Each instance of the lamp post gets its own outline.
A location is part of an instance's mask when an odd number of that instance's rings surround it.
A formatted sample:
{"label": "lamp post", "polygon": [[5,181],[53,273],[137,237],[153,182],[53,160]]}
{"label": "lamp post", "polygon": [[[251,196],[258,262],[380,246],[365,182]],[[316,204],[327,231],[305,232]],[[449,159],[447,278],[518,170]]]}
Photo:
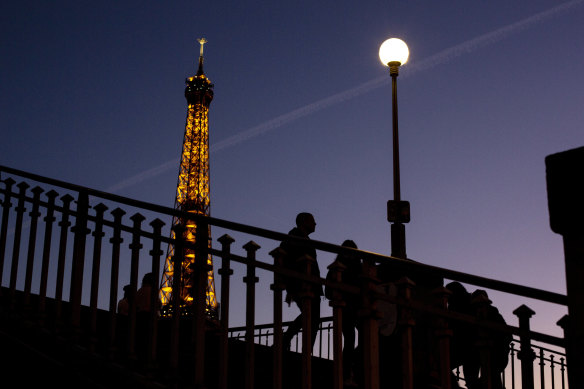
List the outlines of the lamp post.
{"label": "lamp post", "polygon": [[405,235],[405,223],[410,222],[410,211],[409,202],[401,200],[400,185],[399,150],[398,122],[397,99],[397,77],[399,73],[399,67],[407,62],[409,55],[409,51],[407,45],[402,40],[395,38],[391,38],[382,43],[379,50],[379,57],[384,66],[389,67],[390,75],[392,79],[392,118],[393,140],[393,179],[394,199],[388,201],[387,206],[388,221],[391,223],[391,255],[400,258],[406,258]]}

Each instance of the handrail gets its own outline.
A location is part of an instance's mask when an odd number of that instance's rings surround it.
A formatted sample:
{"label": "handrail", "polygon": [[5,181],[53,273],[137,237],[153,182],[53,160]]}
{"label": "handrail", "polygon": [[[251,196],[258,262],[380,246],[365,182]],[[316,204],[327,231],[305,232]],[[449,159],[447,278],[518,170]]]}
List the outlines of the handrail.
{"label": "handrail", "polygon": [[315,240],[306,241],[305,239],[266,229],[207,216],[178,211],[172,208],[129,198],[49,178],[0,165],[0,173],[3,171],[38,181],[76,191],[87,191],[90,195],[132,206],[170,215],[199,220],[204,220],[211,225],[269,239],[282,241],[288,239],[300,244],[308,244],[316,249],[339,254],[348,254],[353,253],[358,254],[361,258],[372,260],[378,263],[388,263],[401,269],[419,271],[429,274],[440,274],[447,279],[471,284],[491,289],[523,296],[561,305],[567,305],[567,296],[558,293],[470,274],[430,265],[411,259],[403,259],[364,250],[348,248],[326,242]]}

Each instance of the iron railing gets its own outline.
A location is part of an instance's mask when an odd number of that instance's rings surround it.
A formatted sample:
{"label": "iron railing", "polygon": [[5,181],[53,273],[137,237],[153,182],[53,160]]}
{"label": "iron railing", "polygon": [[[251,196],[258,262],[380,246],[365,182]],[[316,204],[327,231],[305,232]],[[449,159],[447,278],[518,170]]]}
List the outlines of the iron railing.
{"label": "iron railing", "polygon": [[[342,338],[340,333],[343,294],[359,295],[362,338],[361,352],[365,366],[362,387],[379,388],[378,301],[399,306],[403,388],[414,388],[415,370],[421,354],[414,344],[422,329],[432,334],[435,363],[432,367],[436,384],[446,388],[450,381],[448,321],[459,320],[480,329],[494,329],[516,335],[520,349],[511,349],[521,361],[521,378],[514,371],[506,383],[533,389],[536,376],[534,342],[561,350],[565,347],[566,339],[530,330],[531,310],[524,305],[516,310],[520,325],[498,325],[479,318],[448,312],[447,293],[442,287],[428,292],[425,299],[417,298],[423,289],[404,277],[398,282],[399,294],[390,295],[377,291],[376,269],[385,268],[407,275],[436,276],[443,280],[453,280],[502,293],[565,306],[568,299],[565,295],[387,256],[319,241],[311,241],[264,229],[177,210],[83,187],[6,167],[0,167],[2,214],[0,229],[0,276],[2,312],[31,320],[55,333],[67,334],[70,341],[111,359],[135,360],[140,352],[144,362],[141,366],[149,375],[175,386],[187,381],[189,385],[220,387],[254,387],[255,356],[254,339],[265,337],[267,327],[255,324],[256,315],[267,312],[271,316],[272,388],[284,388],[282,378],[287,368],[282,364],[283,294],[283,277],[297,278],[307,286],[313,284],[327,285],[339,292],[332,302],[332,324],[328,321],[317,345],[321,357],[332,359],[333,373],[328,379],[334,389],[342,388]],[[134,298],[141,275],[150,272],[159,280],[163,248],[170,243],[174,245],[177,260],[185,247],[193,248],[204,259],[210,251],[219,267],[216,277],[219,287],[220,317],[211,321],[205,312],[205,288],[208,269],[206,263],[198,263],[195,272],[195,301],[187,315],[175,308],[170,317],[160,317],[156,309],[144,314],[137,311]],[[305,272],[297,273],[282,266],[283,253],[277,248],[284,239],[313,247],[320,253],[357,255],[363,262],[360,286],[352,286],[311,276],[310,267],[315,260],[305,257]],[[246,329],[236,337],[245,341],[245,376],[236,382],[228,375],[229,328],[244,321]],[[168,223],[175,215],[203,226],[196,242],[208,242],[207,225],[211,225],[219,245],[192,244],[181,239],[180,230],[172,240]],[[564,389],[566,365],[565,357],[540,357],[540,388],[556,388],[555,378],[559,376]],[[310,388],[314,380],[309,337],[301,337],[302,360],[297,372],[303,388]],[[119,316],[116,308],[122,285],[131,285],[128,316]],[[215,333],[217,359],[205,358],[205,344]],[[235,237],[245,243],[241,254],[231,252]],[[307,294],[301,301],[305,312],[310,312],[311,297]],[[152,306],[158,302],[158,292],[155,288],[150,291]],[[180,277],[176,277],[172,295],[179,296]],[[181,368],[186,357],[191,362],[185,377]],[[205,375],[212,360],[216,376]],[[303,330],[306,334],[311,322],[307,313]],[[234,274],[244,275],[244,283],[237,283]],[[542,363],[554,368],[546,374]],[[272,249],[267,256],[259,245]],[[259,300],[262,310],[254,308]],[[185,357],[185,343],[189,350]],[[557,365],[562,373],[556,374]]]}
{"label": "iron railing", "polygon": [[[565,353],[557,348],[553,349],[534,343],[532,347],[535,357],[534,363],[537,368],[534,375],[534,388],[540,388],[563,389],[567,388],[567,366]],[[517,355],[520,350],[516,348],[519,344],[519,338],[515,337],[510,344],[508,365],[502,375],[502,381],[507,389],[521,388],[521,377],[520,366],[521,362]],[[315,348],[314,354],[320,358],[333,359],[332,345],[333,317],[323,317],[321,322]],[[269,347],[273,346],[274,324],[255,325],[254,342],[259,345]],[[245,341],[246,326],[229,328],[229,338]],[[461,369],[457,367],[454,371],[455,377],[459,380],[461,385],[466,385]],[[291,351],[301,353],[299,336],[293,340]],[[286,327],[292,322],[285,322],[282,327]]]}

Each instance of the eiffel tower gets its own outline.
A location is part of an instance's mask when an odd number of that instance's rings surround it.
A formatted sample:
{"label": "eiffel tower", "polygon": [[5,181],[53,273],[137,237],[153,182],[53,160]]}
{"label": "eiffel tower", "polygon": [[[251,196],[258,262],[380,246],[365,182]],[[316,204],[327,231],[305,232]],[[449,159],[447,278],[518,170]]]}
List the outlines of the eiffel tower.
{"label": "eiffel tower", "polygon": [[[179,169],[175,208],[180,211],[209,216],[210,212],[209,155],[209,136],[208,117],[209,107],[213,97],[213,85],[203,72],[203,50],[206,39],[202,38],[198,40],[200,44],[200,52],[198,70],[195,76],[186,79],[185,95],[188,106],[184,137]],[[183,257],[181,261],[181,269],[174,269],[173,258],[175,252],[173,244],[169,244],[160,289],[160,299],[163,307],[168,305],[172,301],[172,290],[173,278],[176,271],[181,271],[180,301],[182,306],[187,308],[193,304],[194,289],[191,274],[196,259],[194,250],[185,248]],[[210,268],[207,279],[206,302],[206,313],[213,315],[217,311],[217,303],[215,293],[212,257],[210,253],[206,259]],[[191,220],[187,221],[180,217],[175,216],[172,223],[173,227],[179,225],[185,228],[184,237],[187,242],[195,243],[197,225]],[[211,241],[209,232],[209,246]],[[173,231],[171,238],[175,238]]]}

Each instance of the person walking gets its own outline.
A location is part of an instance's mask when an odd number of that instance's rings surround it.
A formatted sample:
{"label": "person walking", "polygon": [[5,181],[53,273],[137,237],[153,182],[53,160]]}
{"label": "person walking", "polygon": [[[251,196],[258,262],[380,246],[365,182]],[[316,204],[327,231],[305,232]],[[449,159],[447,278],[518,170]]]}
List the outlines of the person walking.
{"label": "person walking", "polygon": [[[310,276],[320,277],[320,271],[316,259],[316,250],[310,246],[310,242],[299,242],[293,239],[283,240],[280,246],[285,251],[284,265],[287,269],[296,271],[300,273],[305,273],[306,269],[306,264],[302,259],[307,256],[314,260],[311,266]],[[292,301],[299,307],[300,313],[283,334],[283,344],[285,349],[289,351],[292,338],[299,333],[302,327],[302,317],[308,312],[303,312],[302,295],[302,285],[303,281],[292,277],[286,277],[284,281],[286,285],[286,302],[290,305]],[[323,294],[322,286],[319,284],[311,284],[306,291],[310,293],[311,305],[310,315],[311,319],[311,343],[314,348],[315,339],[318,332],[320,321],[320,301]],[[294,237],[310,240],[309,235],[315,231],[316,224],[313,214],[306,212],[300,212],[296,218],[296,226],[287,234]]]}
{"label": "person walking", "polygon": [[[345,387],[352,387],[356,386],[356,371],[355,371],[357,360],[355,341],[355,330],[357,330],[360,339],[361,333],[358,312],[360,305],[360,295],[345,292],[341,292],[341,299],[345,304],[342,308],[342,332],[344,340],[343,353],[343,376]],[[350,254],[338,254],[334,262],[329,268],[327,275],[327,280],[332,280],[335,273],[335,264],[342,264],[341,277],[340,282],[345,285],[349,285],[359,287],[362,273],[362,267],[361,260],[358,256]],[[356,249],[358,248],[353,240],[345,240],[341,246]],[[325,287],[325,296],[329,299],[333,299],[333,293],[332,288]]]}

